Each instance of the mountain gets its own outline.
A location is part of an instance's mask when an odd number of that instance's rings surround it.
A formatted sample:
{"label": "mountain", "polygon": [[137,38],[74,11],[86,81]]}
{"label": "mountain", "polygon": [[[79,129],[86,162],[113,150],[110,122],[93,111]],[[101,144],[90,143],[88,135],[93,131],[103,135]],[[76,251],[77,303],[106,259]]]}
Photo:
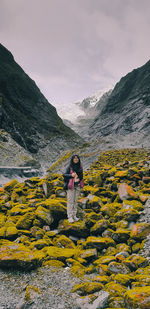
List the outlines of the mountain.
{"label": "mountain", "polygon": [[88,133],[90,125],[92,125],[93,121],[102,109],[105,106],[112,91],[111,89],[106,92],[104,91],[100,91],[93,95],[84,99],[83,101],[76,103],[73,104],[76,105],[78,109],[78,115],[75,120],[76,121],[71,122],[66,119],[65,118],[64,123],[74,130],[76,132],[81,136],[85,138],[89,138],[89,134]]}
{"label": "mountain", "polygon": [[[30,155],[32,155],[40,160],[40,156],[44,157],[41,149],[45,149],[44,154],[46,160],[45,151],[49,151],[47,154],[47,160],[51,161],[51,157],[56,157],[65,149],[70,147],[71,148],[78,144],[79,140],[81,143],[81,138],[67,126],[65,126],[62,120],[58,115],[55,107],[51,105],[41,92],[35,83],[15,61],[13,55],[0,43],[0,129],[2,133],[1,137],[5,131],[7,136],[14,140],[19,145]],[[7,144],[5,140],[5,149]],[[2,161],[2,156],[0,159]],[[8,157],[9,159],[9,152]]]}
{"label": "mountain", "polygon": [[133,135],[135,133],[146,138],[147,139],[149,135],[150,131],[150,60],[146,64],[139,68],[132,71],[125,76],[117,83],[108,99],[105,103],[103,107],[97,115],[93,120],[89,127],[88,133],[90,137],[98,138],[111,135],[116,135],[118,134],[122,136],[129,135]]}

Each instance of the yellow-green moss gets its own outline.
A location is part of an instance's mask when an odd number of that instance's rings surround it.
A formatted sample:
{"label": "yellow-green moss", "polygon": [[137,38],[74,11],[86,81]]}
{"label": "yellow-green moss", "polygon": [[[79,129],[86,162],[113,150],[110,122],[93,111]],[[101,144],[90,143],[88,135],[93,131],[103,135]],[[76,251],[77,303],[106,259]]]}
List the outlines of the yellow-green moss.
{"label": "yellow-green moss", "polygon": [[75,247],[75,245],[73,241],[68,237],[64,235],[63,235],[56,237],[53,241],[55,246],[57,246],[61,248],[70,248],[74,249]]}
{"label": "yellow-green moss", "polygon": [[128,286],[131,282],[131,281],[135,280],[132,278],[134,277],[126,274],[118,274],[113,276],[113,280],[117,283],[121,284],[122,285]]}
{"label": "yellow-green moss", "polygon": [[114,202],[116,203],[107,204],[102,207],[101,210],[102,213],[109,216],[110,217],[114,216],[117,211],[121,209],[122,205],[123,204],[119,203]]}
{"label": "yellow-green moss", "polygon": [[150,230],[150,224],[145,222],[140,222],[142,223],[137,223],[132,227],[130,237],[136,240],[141,240],[145,239],[148,234],[149,236]]}
{"label": "yellow-green moss", "polygon": [[79,284],[75,285],[71,291],[72,293],[76,292],[80,295],[82,296],[94,293],[100,291],[102,289],[103,289],[104,286],[100,283],[96,282],[86,282]]}
{"label": "yellow-green moss", "polygon": [[73,257],[75,253],[75,249],[64,248],[60,248],[53,246],[55,247],[51,246],[53,247],[46,247],[45,249],[48,256],[52,259],[54,259],[54,258],[62,261],[66,260],[68,258]]}
{"label": "yellow-green moss", "polygon": [[49,261],[44,261],[42,265],[43,266],[47,266],[61,268],[65,266],[66,265],[62,262],[57,260],[47,260]]}
{"label": "yellow-green moss", "polygon": [[27,213],[20,217],[20,218],[16,224],[17,229],[29,229],[31,227],[32,223],[32,222],[35,218],[35,213],[30,212],[28,213]]}
{"label": "yellow-green moss", "polygon": [[89,236],[86,241],[85,243],[85,247],[87,248],[91,247],[89,248],[98,248],[96,249],[101,250],[110,246],[115,246],[115,244],[114,240],[108,237],[99,237]]}
{"label": "yellow-green moss", "polygon": [[147,287],[139,287],[132,289],[128,290],[125,294],[125,301],[128,307],[130,307],[134,309],[138,308],[141,309],[149,309],[150,307],[150,286],[145,286]]}
{"label": "yellow-green moss", "polygon": [[110,282],[110,277],[105,275],[101,276],[97,276],[92,279],[92,281],[100,282],[101,283],[105,285],[106,284]]}
{"label": "yellow-green moss", "polygon": [[53,221],[53,219],[51,215],[50,214],[49,210],[48,210],[45,208],[41,206],[40,206],[36,209],[35,213],[37,218],[45,224],[50,225]]}
{"label": "yellow-green moss", "polygon": [[136,270],[136,269],[141,267],[149,265],[148,264],[148,260],[145,258],[139,255],[133,254],[127,258],[122,262],[132,270]]}
{"label": "yellow-green moss", "polygon": [[6,220],[6,216],[4,214],[0,213],[0,228],[4,226],[2,225],[4,225]]}
{"label": "yellow-green moss", "polygon": [[8,183],[5,184],[3,188],[5,189],[3,190],[10,191],[11,191],[14,187],[17,183],[18,185],[18,182],[15,178],[14,180],[12,180]]}
{"label": "yellow-green moss", "polygon": [[111,297],[119,297],[123,296],[127,289],[127,288],[119,284],[112,281],[112,282],[109,283],[105,285],[105,290],[108,291]]}
{"label": "yellow-green moss", "polygon": [[29,285],[28,285],[26,289],[25,296],[26,301],[30,301],[37,295],[35,294],[40,294],[40,290],[36,287]]}
{"label": "yellow-green moss", "polygon": [[138,211],[142,211],[144,208],[141,202],[140,202],[136,200],[124,200],[123,203],[123,208],[128,208],[126,207],[131,208],[132,208]]}

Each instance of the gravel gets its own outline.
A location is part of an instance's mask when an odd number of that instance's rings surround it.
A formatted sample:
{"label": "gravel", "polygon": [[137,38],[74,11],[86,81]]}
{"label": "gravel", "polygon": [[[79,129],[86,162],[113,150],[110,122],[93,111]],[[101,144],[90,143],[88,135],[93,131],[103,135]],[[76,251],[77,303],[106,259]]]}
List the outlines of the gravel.
{"label": "gravel", "polygon": [[[140,217],[139,222],[145,222],[150,224],[150,197],[146,202],[144,208],[144,209]],[[144,246],[141,252],[140,253],[141,255],[145,257],[150,261],[150,234],[149,234],[146,239],[144,245]]]}
{"label": "gravel", "polygon": [[[0,270],[0,309],[48,309],[77,309],[76,295],[71,293],[70,292],[74,284],[80,283],[81,279],[73,276],[70,272],[69,268],[60,269],[49,267],[43,267],[36,270],[32,271],[28,273],[17,271],[6,271]],[[25,295],[27,286],[34,286],[34,288],[38,289],[38,292],[33,290],[30,293],[30,298],[26,299]]]}

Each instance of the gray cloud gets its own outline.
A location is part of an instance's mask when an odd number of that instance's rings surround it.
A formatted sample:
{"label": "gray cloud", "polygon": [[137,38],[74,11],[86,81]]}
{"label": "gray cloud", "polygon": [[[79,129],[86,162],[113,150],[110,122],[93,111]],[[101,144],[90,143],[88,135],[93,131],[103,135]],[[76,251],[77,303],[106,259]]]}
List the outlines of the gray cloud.
{"label": "gray cloud", "polygon": [[52,104],[57,106],[62,102],[76,101],[87,96],[92,94],[96,91],[115,83],[124,75],[133,69],[142,65],[149,60],[150,50],[149,32],[150,26],[149,18],[150,6],[149,0],[75,0],[32,0],[28,1],[24,0],[0,0],[0,31],[1,43],[7,47],[13,54],[16,60],[37,84]]}

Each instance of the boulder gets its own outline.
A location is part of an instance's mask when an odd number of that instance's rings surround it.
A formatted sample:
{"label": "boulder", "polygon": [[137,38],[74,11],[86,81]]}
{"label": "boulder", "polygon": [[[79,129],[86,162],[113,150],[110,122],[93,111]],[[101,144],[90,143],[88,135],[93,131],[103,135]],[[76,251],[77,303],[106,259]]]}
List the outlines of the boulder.
{"label": "boulder", "polygon": [[70,235],[81,238],[81,237],[85,238],[86,237],[89,235],[89,231],[87,227],[86,226],[85,221],[81,221],[70,223],[69,224],[68,220],[64,220],[60,222],[58,228],[59,233],[67,235],[67,236]]}
{"label": "boulder", "polygon": [[37,218],[41,221],[42,221],[42,223],[47,225],[51,225],[52,221],[53,223],[53,219],[52,215],[51,215],[49,210],[41,206],[40,206],[36,209],[35,213]]}
{"label": "boulder", "polygon": [[103,289],[104,285],[98,282],[85,282],[80,284],[75,285],[71,291],[72,293],[76,293],[75,292],[82,296],[90,294],[92,294],[99,291]]}
{"label": "boulder", "polygon": [[75,253],[75,249],[64,248],[60,248],[53,246],[49,247],[46,247],[44,250],[45,254],[46,254],[48,259],[54,259],[59,260],[63,262],[67,259],[73,257]]}
{"label": "boulder", "polygon": [[95,248],[99,251],[103,250],[104,248],[108,248],[110,246],[115,246],[115,244],[114,240],[108,237],[107,238],[101,237],[97,237],[92,236],[88,237],[84,245],[86,249],[87,248]]}
{"label": "boulder", "polygon": [[115,281],[112,281],[105,285],[105,290],[109,292],[110,297],[119,297],[123,296],[127,289],[126,287],[114,282]]}
{"label": "boulder", "polygon": [[137,199],[138,197],[137,193],[132,189],[132,187],[125,183],[123,183],[119,185],[118,192],[119,196],[121,200],[133,199]]}
{"label": "boulder", "polygon": [[132,272],[133,271],[134,271],[139,268],[142,267],[148,266],[148,260],[145,258],[141,256],[136,254],[132,254],[132,255],[126,258],[123,262],[123,264],[130,268]]}
{"label": "boulder", "polygon": [[30,212],[27,213],[20,217],[16,224],[16,228],[19,229],[29,229],[32,225],[33,220],[34,220],[36,215],[34,214],[36,213]]}
{"label": "boulder", "polygon": [[107,272],[110,274],[126,274],[130,273],[130,269],[125,265],[124,264],[115,262],[111,262],[108,266]]}
{"label": "boulder", "polygon": [[132,227],[130,237],[136,240],[136,241],[139,240],[141,241],[145,239],[150,233],[150,223],[142,222],[141,223],[137,223]]}
{"label": "boulder", "polygon": [[9,242],[10,243],[3,244],[0,249],[0,268],[5,268],[9,269],[11,268],[16,269],[29,270],[35,268],[39,265],[39,260],[35,255],[28,247],[23,245],[24,244],[17,244]]}
{"label": "boulder", "polygon": [[90,234],[95,235],[99,235],[105,230],[106,230],[109,224],[110,223],[106,220],[105,219],[97,221],[94,225],[90,230]]}
{"label": "boulder", "polygon": [[128,290],[125,294],[125,301],[127,308],[136,309],[149,309],[150,307],[150,286],[145,286],[147,287],[139,287],[132,289]]}

